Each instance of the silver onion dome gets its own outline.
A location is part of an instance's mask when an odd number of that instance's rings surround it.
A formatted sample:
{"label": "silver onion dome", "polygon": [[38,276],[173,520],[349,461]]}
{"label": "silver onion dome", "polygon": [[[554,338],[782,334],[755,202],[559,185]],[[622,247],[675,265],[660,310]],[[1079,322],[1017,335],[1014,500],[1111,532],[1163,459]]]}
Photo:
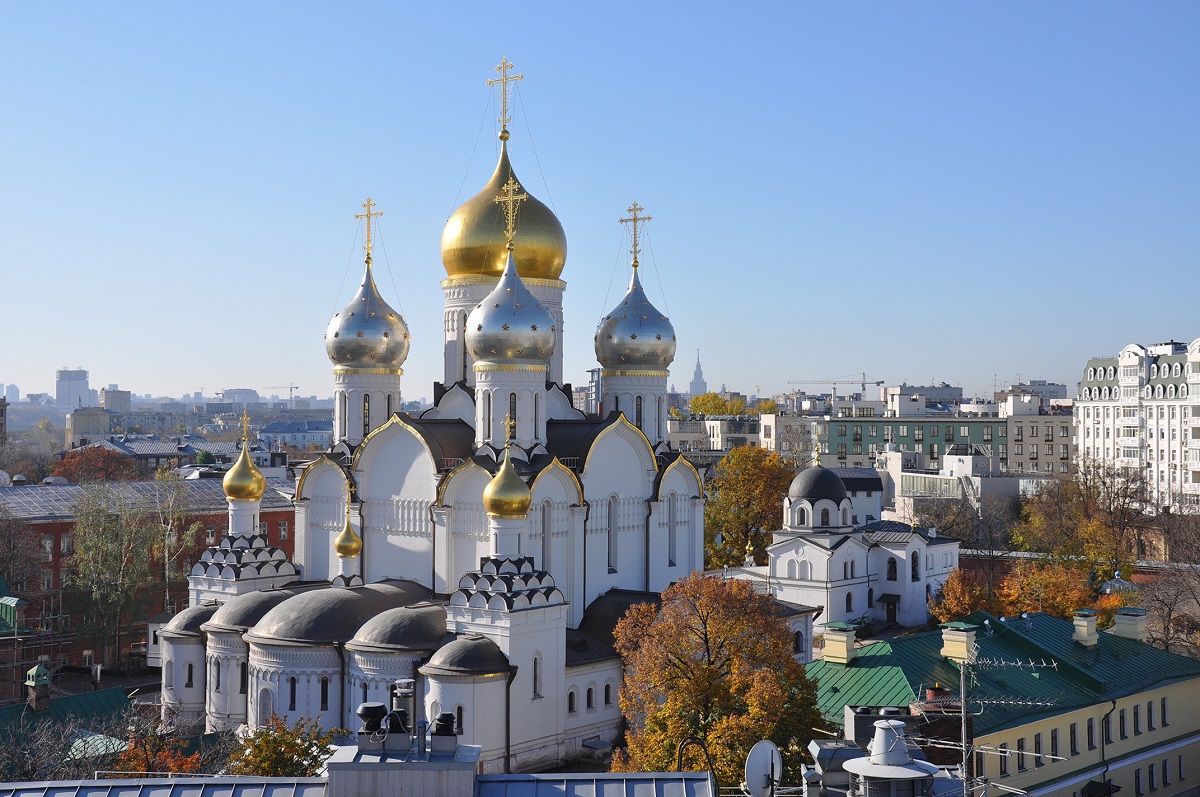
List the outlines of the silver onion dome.
{"label": "silver onion dome", "polygon": [[402,316],[386,303],[377,290],[373,277],[370,255],[368,256],[363,281],[359,290],[349,304],[332,318],[325,334],[327,354],[334,365],[346,369],[398,369],[409,354],[410,340],[408,328]]}
{"label": "silver onion dome", "polygon": [[553,318],[547,308],[531,294],[518,274],[514,261],[513,253],[510,249],[505,267],[496,288],[471,311],[467,319],[466,342],[468,350],[476,361],[491,363],[542,364],[554,353],[556,332]]}
{"label": "silver onion dome", "polygon": [[638,265],[635,258],[629,288],[619,305],[600,321],[594,340],[596,356],[601,365],[610,369],[667,369],[673,361],[676,350],[676,333],[668,318],[650,303],[642,287],[638,273]]}

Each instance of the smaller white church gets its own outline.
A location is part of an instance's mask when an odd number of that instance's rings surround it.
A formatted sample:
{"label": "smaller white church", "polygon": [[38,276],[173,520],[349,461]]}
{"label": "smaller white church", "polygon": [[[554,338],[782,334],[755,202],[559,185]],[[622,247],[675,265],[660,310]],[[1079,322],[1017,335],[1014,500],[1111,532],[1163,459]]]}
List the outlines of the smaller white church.
{"label": "smaller white church", "polygon": [[773,542],[767,547],[768,565],[734,568],[729,575],[764,582],[777,600],[820,608],[814,628],[797,631],[797,650],[811,644],[812,633],[833,622],[869,621],[876,624],[923,625],[929,621],[928,605],[958,564],[959,540],[939,535],[935,529],[920,529],[895,521],[876,521],[861,525],[854,523],[860,512],[839,473],[818,464],[797,473],[784,500],[784,527],[773,533]]}

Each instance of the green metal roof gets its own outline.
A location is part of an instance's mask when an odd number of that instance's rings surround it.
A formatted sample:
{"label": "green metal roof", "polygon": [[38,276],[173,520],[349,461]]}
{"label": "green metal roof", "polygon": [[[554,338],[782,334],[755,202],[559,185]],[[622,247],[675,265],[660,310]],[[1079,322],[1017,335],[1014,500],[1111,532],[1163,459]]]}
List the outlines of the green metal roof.
{"label": "green metal roof", "polygon": [[52,696],[48,710],[44,712],[36,712],[25,703],[16,704],[0,708],[0,731],[10,730],[22,723],[42,722],[49,721],[63,723],[72,718],[84,721],[117,716],[127,709],[130,702],[123,689],[116,687],[98,691],[64,696]]}
{"label": "green metal roof", "polygon": [[[986,711],[975,719],[976,734],[987,734],[1067,711],[1144,691],[1163,684],[1200,677],[1200,662],[1101,631],[1098,645],[1089,649],[1071,640],[1074,626],[1071,622],[1039,613],[1003,622],[980,611],[963,620],[981,627],[975,636],[979,662],[968,685],[970,697],[1043,700],[1047,706],[989,704]],[[959,685],[959,665],[941,656],[942,638],[939,630],[864,646],[849,666],[816,661],[806,667],[808,674],[818,682],[818,704],[826,719],[841,724],[844,705],[908,705],[922,689],[937,682],[957,693]],[[986,666],[988,662],[1022,663],[1027,666]],[[990,622],[990,635],[982,629],[984,619]],[[1034,665],[1055,664],[1056,668]]]}

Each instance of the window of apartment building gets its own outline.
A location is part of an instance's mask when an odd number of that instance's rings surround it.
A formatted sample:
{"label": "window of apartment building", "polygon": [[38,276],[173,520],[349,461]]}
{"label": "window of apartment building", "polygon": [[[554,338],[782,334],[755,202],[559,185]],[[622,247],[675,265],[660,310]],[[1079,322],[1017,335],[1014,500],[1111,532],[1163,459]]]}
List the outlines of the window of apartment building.
{"label": "window of apartment building", "polygon": [[208,544],[214,544],[216,540],[215,528],[211,526],[206,528],[206,540]]}
{"label": "window of apartment building", "polygon": [[1051,730],[1050,735],[1050,756],[1059,756],[1059,733],[1057,728]]}
{"label": "window of apartment building", "polygon": [[1060,458],[1065,459],[1069,457],[1069,449],[1068,444],[1060,444]]}
{"label": "window of apartment building", "polygon": [[1147,775],[1148,787],[1151,792],[1157,790],[1156,770],[1156,766],[1154,763],[1150,763],[1147,768]]}
{"label": "window of apartment building", "polygon": [[907,437],[909,434],[909,429],[908,425],[900,425],[898,431],[899,436],[903,437]]}
{"label": "window of apartment building", "polygon": [[924,437],[924,427],[918,426],[914,428],[914,440],[919,441],[923,441]]}
{"label": "window of apartment building", "polygon": [[935,459],[939,457],[939,447],[937,443],[930,443],[930,457]]}
{"label": "window of apartment building", "polygon": [[1134,770],[1135,796],[1140,797],[1144,794],[1142,779],[1142,772],[1140,768]]}
{"label": "window of apartment building", "polygon": [[847,433],[847,427],[844,423],[837,426],[837,432],[838,436],[844,437]]}
{"label": "window of apartment building", "polygon": [[1038,767],[1043,766],[1045,762],[1043,754],[1043,737],[1042,733],[1036,733],[1033,738],[1034,765]]}
{"label": "window of apartment building", "polygon": [[1069,726],[1069,747],[1070,755],[1074,756],[1079,754],[1078,742],[1077,723],[1071,723]]}
{"label": "window of apartment building", "polygon": [[1030,445],[1030,453],[1029,455],[1030,459],[1037,459],[1039,455],[1039,445],[1035,443]]}
{"label": "window of apartment building", "polygon": [[1027,769],[1026,756],[1026,741],[1023,736],[1016,741],[1017,757],[1017,765],[1018,771],[1024,771]]}
{"label": "window of apartment building", "polygon": [[[1017,442],[1014,446],[1014,454],[1017,456],[1023,456],[1024,452],[1023,444]],[[1020,439],[1019,437],[1016,439]]]}
{"label": "window of apartment building", "polygon": [[998,449],[999,457],[1002,459],[1007,459],[1008,453],[1007,448],[1008,450],[1007,444],[999,444]]}
{"label": "window of apartment building", "polygon": [[1014,440],[1020,441],[1023,440],[1023,427],[1018,425],[1014,430],[1014,434],[1013,436]]}
{"label": "window of apartment building", "polygon": [[1142,733],[1141,724],[1141,716],[1140,705],[1134,705],[1132,710],[1133,722],[1133,731],[1135,735],[1139,735]]}
{"label": "window of apartment building", "polygon": [[867,427],[869,436],[874,437],[878,437],[878,427],[875,425],[871,425]]}
{"label": "window of apartment building", "polygon": [[1000,762],[999,767],[1001,777],[1009,775],[1009,750],[1007,742],[999,745],[999,754]]}
{"label": "window of apartment building", "polygon": [[984,442],[991,442],[993,438],[993,427],[989,425],[984,426],[983,438]]}
{"label": "window of apartment building", "polygon": [[1160,703],[1160,720],[1163,727],[1169,726],[1168,713],[1168,704],[1167,697],[1162,697]]}
{"label": "window of apartment building", "polygon": [[284,540],[288,539],[289,529],[289,522],[285,520],[278,522],[278,540]]}
{"label": "window of apartment building", "polygon": [[1128,739],[1127,726],[1127,713],[1126,709],[1120,709],[1119,714],[1119,733],[1121,739]]}
{"label": "window of apartment building", "polygon": [[968,426],[959,426],[959,435],[963,438],[969,437],[970,430]]}
{"label": "window of apartment building", "polygon": [[1059,426],[1059,437],[1064,438],[1070,437],[1070,427],[1066,425]]}

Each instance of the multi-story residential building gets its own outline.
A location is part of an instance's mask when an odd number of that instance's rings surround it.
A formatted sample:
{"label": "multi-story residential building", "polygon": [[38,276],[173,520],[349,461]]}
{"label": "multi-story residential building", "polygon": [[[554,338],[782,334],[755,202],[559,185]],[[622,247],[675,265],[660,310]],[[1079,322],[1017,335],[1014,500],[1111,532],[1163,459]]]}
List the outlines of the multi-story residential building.
{"label": "multi-story residential building", "polygon": [[1031,394],[1009,396],[1001,406],[1001,415],[1007,418],[1009,446],[1006,467],[1009,472],[1043,474],[1068,473],[1075,452],[1074,419],[1070,410],[1062,408],[1048,408],[1039,396]]}
{"label": "multi-story residential building", "polygon": [[55,400],[58,407],[65,409],[90,406],[89,371],[82,369],[73,369],[63,368],[56,371],[56,393]]}
{"label": "multi-story residential building", "polygon": [[1200,405],[1192,404],[1200,393],[1200,338],[1188,344],[1172,341],[1145,346],[1135,343],[1125,346],[1116,357],[1091,358],[1085,367],[1076,404],[1077,428],[1075,438],[1078,459],[1108,463],[1120,468],[1141,471],[1145,477],[1154,507],[1195,505],[1200,499]]}
{"label": "multi-story residential building", "polygon": [[1006,388],[993,394],[993,400],[998,403],[1010,396],[1017,395],[1033,395],[1041,397],[1046,404],[1067,399],[1068,395],[1067,386],[1063,384],[1049,382],[1043,379],[1031,379],[1027,382],[1020,382],[1011,384]]}
{"label": "multi-story residential building", "polygon": [[118,389],[116,385],[111,385],[105,388],[101,388],[99,392],[99,407],[121,414],[129,414],[132,409],[132,396],[131,391]]}

